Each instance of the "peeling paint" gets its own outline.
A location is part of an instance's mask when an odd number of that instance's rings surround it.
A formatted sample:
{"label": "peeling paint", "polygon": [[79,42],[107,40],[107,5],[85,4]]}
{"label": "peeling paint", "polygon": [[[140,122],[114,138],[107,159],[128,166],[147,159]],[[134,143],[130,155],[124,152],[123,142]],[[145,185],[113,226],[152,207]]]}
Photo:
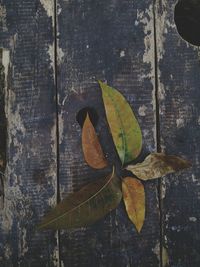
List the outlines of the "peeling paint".
{"label": "peeling paint", "polygon": [[5,254],[5,258],[9,260],[12,255],[12,249],[11,249],[9,244],[5,244],[4,248]]}
{"label": "peeling paint", "polygon": [[155,246],[152,250],[153,252],[157,257],[158,261],[160,261],[160,242],[157,242]]}
{"label": "peeling paint", "polygon": [[62,9],[60,3],[57,2],[57,15],[60,15],[62,11]]}
{"label": "peeling paint", "polygon": [[0,5],[0,19],[1,31],[5,32],[8,31],[6,18],[7,14],[5,6]]}
{"label": "peeling paint", "polygon": [[161,198],[164,199],[166,195],[166,193],[167,187],[165,182],[163,178],[162,181],[162,185]]}
{"label": "peeling paint", "polygon": [[139,107],[138,112],[140,116],[145,116],[146,114],[147,107],[144,105],[143,105]]}
{"label": "peeling paint", "polygon": [[[152,92],[152,104],[154,115],[154,121],[156,121],[156,104],[155,89],[156,91],[155,84],[155,54],[154,33],[154,22],[153,5],[150,5],[149,8],[142,12],[138,10],[137,13],[137,20],[141,23],[143,24],[143,30],[145,35],[144,39],[144,43],[145,49],[143,55],[143,62],[147,64],[147,66],[148,64],[150,69],[148,73],[143,74],[140,79],[144,79],[146,78],[150,79],[153,87]],[[155,125],[152,129],[155,144],[156,142],[157,144],[157,133]]]}
{"label": "peeling paint", "polygon": [[5,80],[5,88],[7,88],[8,74],[9,65],[10,61],[10,51],[6,49],[2,49],[2,64],[4,68]]}
{"label": "peeling paint", "polygon": [[58,44],[57,51],[57,62],[59,66],[61,64],[64,57],[64,53],[61,47],[60,48]]}
{"label": "peeling paint", "polygon": [[51,149],[52,153],[54,153],[55,156],[57,152],[56,149],[56,138],[57,130],[56,119],[55,117],[53,125],[51,129]]}
{"label": "peeling paint", "polygon": [[11,231],[13,223],[15,207],[15,205],[17,202],[24,201],[24,196],[22,196],[19,184],[18,183],[18,179],[14,173],[13,175],[13,170],[8,166],[6,167],[5,176],[8,177],[12,177],[15,182],[12,187],[9,185],[9,181],[7,179],[5,182],[4,192],[5,196],[4,201],[4,209],[2,210],[0,218],[1,218],[2,223],[1,225],[2,229],[5,233],[9,233]]}
{"label": "peeling paint", "polygon": [[[5,180],[4,195],[5,193],[4,204],[4,209],[2,214],[3,228],[4,231],[7,232],[11,230],[14,216],[13,212],[15,205],[15,203],[19,202],[23,202],[25,201],[24,197],[21,192],[20,187],[20,177],[17,177],[13,170],[12,166],[19,163],[23,148],[17,137],[20,131],[21,137],[24,137],[26,133],[26,129],[25,128],[22,120],[20,114],[19,106],[17,106],[13,114],[13,104],[16,98],[15,93],[11,90],[6,90],[5,93],[5,113],[7,118],[9,118],[7,122],[7,127],[8,135],[7,140],[8,144],[8,148],[14,145],[16,150],[16,151],[12,156],[12,160],[6,167],[5,173],[5,177],[9,177],[10,178]],[[9,184],[12,176],[12,186]],[[6,65],[8,65],[8,61],[6,58]]]}
{"label": "peeling paint", "polygon": [[[57,245],[55,248],[53,252],[53,262],[54,266],[60,266],[59,261],[59,255],[60,257],[59,250],[59,246]],[[58,242],[59,237],[58,236],[58,231],[56,231],[55,238],[57,241],[57,243],[58,245],[59,240]]]}
{"label": "peeling paint", "polygon": [[63,142],[64,138],[64,120],[61,112],[59,115],[58,122],[59,120],[59,144],[61,144]]}
{"label": "peeling paint", "polygon": [[54,76],[54,81],[55,79],[55,55],[54,57],[55,53],[55,46],[54,41],[53,43],[49,45],[48,52],[48,53],[50,60],[50,65],[53,70]]}
{"label": "peeling paint", "polygon": [[162,266],[164,267],[169,266],[169,259],[167,250],[163,245],[162,250]]}
{"label": "peeling paint", "polygon": [[27,230],[24,228],[22,228],[21,231],[21,233],[19,241],[19,247],[20,251],[19,254],[20,256],[24,256],[27,251],[28,251],[28,247],[26,239],[27,237]]}
{"label": "peeling paint", "polygon": [[195,217],[189,217],[189,221],[194,222],[198,221],[197,220],[197,218]]}
{"label": "peeling paint", "polygon": [[45,10],[48,16],[48,17],[52,17],[52,23],[54,23],[54,18],[53,20],[54,16],[54,1],[52,0],[40,0],[40,2]]}
{"label": "peeling paint", "polygon": [[184,125],[185,122],[183,118],[179,118],[175,120],[177,121],[176,122],[177,128],[181,128],[185,126]]}
{"label": "peeling paint", "polygon": [[153,28],[154,30],[153,17],[153,5],[150,5],[149,8],[144,11],[137,11],[137,20],[140,21],[138,22],[143,24],[143,30],[145,35],[144,40],[145,51],[144,51],[143,55],[143,59],[144,63],[146,63],[150,65],[150,72],[147,74],[143,75],[143,78],[149,77],[147,78],[153,79],[152,81],[153,87],[154,85],[154,76],[155,72],[154,59],[155,54],[154,45],[154,33]]}
{"label": "peeling paint", "polygon": [[[48,49],[48,53],[50,60],[50,66],[53,70],[54,76],[54,80],[55,82],[55,77],[56,73],[55,68],[55,42],[53,42],[53,43],[49,45]],[[60,65],[62,62],[64,57],[64,53],[62,49],[58,46],[58,42],[57,45],[57,65]]]}
{"label": "peeling paint", "polygon": [[121,51],[120,52],[120,57],[125,57],[125,51],[123,50]]}
{"label": "peeling paint", "polygon": [[15,146],[18,150],[13,157],[12,160],[13,163],[17,162],[17,161],[19,158],[19,152],[22,151],[22,147],[17,138],[17,137],[20,131],[21,135],[21,137],[25,137],[26,133],[26,131],[25,127],[21,118],[19,107],[18,105],[14,113],[12,113],[12,109],[11,106],[15,97],[15,96],[14,92],[10,90],[10,96],[11,96],[13,97],[13,101],[11,97],[10,97],[8,101],[9,105],[6,110],[6,117],[9,118],[7,125],[8,133],[9,131],[8,140],[8,147],[10,147],[13,142]]}
{"label": "peeling paint", "polygon": [[[164,45],[165,43],[165,35],[167,34],[168,30],[168,28],[173,27],[175,26],[169,21],[168,14],[167,9],[168,11],[168,2],[163,0],[162,5],[163,12],[159,12],[157,9],[155,13],[156,15],[156,37],[157,51],[158,61],[160,61],[163,57],[165,53]],[[158,8],[158,6],[155,7]]]}
{"label": "peeling paint", "polygon": [[[165,89],[164,85],[160,80],[159,83],[158,98],[159,100],[163,100],[164,102],[165,98],[165,94],[166,96]],[[159,72],[160,74],[160,71]],[[159,76],[160,78],[160,75]]]}

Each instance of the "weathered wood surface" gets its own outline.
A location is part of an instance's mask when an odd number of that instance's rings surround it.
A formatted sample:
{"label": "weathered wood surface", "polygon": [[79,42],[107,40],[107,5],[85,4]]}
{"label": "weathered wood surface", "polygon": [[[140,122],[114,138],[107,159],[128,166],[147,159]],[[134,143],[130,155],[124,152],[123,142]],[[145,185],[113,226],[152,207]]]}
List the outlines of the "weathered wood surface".
{"label": "weathered wood surface", "polygon": [[[93,107],[97,112],[99,117],[97,129],[105,151],[112,162],[116,161],[119,169],[119,165],[105,118],[100,90],[97,79],[105,80],[124,94],[135,111],[143,130],[144,142],[144,148],[142,158],[148,153],[156,149],[155,133],[156,129],[154,105],[155,101],[154,60],[154,45],[153,8],[152,1],[133,1],[109,0],[59,1],[58,28],[58,92],[60,118],[59,116],[60,134],[60,184],[61,198],[91,181],[105,174],[109,170],[101,171],[95,171],[88,167],[84,160],[81,148],[81,128],[76,120],[76,114],[84,107]],[[121,267],[130,266],[159,266],[159,216],[157,192],[157,185],[155,181],[144,184],[147,196],[146,203],[147,212],[145,225],[139,236],[125,213],[123,205],[93,226],[76,230],[72,232],[62,231],[60,239],[60,261],[65,266],[117,266]]]}
{"label": "weathered wood surface", "polygon": [[[7,132],[7,139],[0,143],[0,157],[6,159],[6,164],[0,170],[5,170],[4,189],[0,184],[0,266],[11,267],[75,266],[122,267],[128,266],[145,267],[169,266],[176,267],[196,267],[200,264],[199,207],[199,134],[200,116],[198,100],[200,79],[198,49],[184,42],[176,31],[173,18],[175,0],[161,1],[145,0],[141,1],[127,0],[57,0],[32,0],[20,1],[2,0],[0,4],[0,104],[5,106],[0,115],[0,137],[5,140],[5,128]],[[106,81],[123,93],[133,108],[142,128],[143,136],[143,152],[138,160],[142,160],[148,153],[160,148],[168,153],[186,156],[193,162],[193,168],[189,171],[164,178],[161,186],[155,181],[145,183],[146,196],[146,220],[142,231],[139,236],[126,215],[123,204],[116,210],[91,227],[58,233],[51,231],[37,232],[35,228],[39,220],[57,201],[59,190],[61,199],[89,182],[107,174],[111,170],[94,171],[85,163],[81,148],[81,128],[77,120],[77,113],[84,107],[93,107],[98,115],[97,130],[105,152],[111,163],[116,163],[117,172],[121,172],[118,158],[109,132],[97,79]],[[6,157],[3,152],[7,141]],[[160,113],[158,121],[158,106]],[[159,202],[160,192],[162,197]],[[5,127],[5,115],[7,122]]]}
{"label": "weathered wood surface", "polygon": [[41,217],[50,207],[56,204],[57,181],[56,172],[57,165],[56,144],[56,133],[55,129],[56,115],[55,89],[54,82],[54,71],[51,65],[51,60],[48,52],[51,48],[54,40],[53,34],[52,21],[41,2],[30,0],[24,1],[20,0],[18,1],[1,1],[1,6],[0,10],[1,14],[1,38],[2,56],[5,78],[5,87],[0,89],[5,91],[5,110],[7,122],[7,162],[4,183],[4,207],[0,212],[0,266],[4,267],[19,266],[57,266],[57,238],[55,232],[40,232],[36,231],[36,225]]}
{"label": "weathered wood surface", "polygon": [[163,233],[163,242],[168,254],[169,267],[196,267],[200,266],[200,182],[200,151],[199,147],[200,141],[200,107],[199,103],[200,97],[200,78],[199,49],[189,44],[181,38],[177,32],[174,22],[174,8],[177,1],[171,0],[169,1],[157,1],[157,36],[158,58],[159,88],[160,122],[161,148],[168,153],[180,155],[184,156],[192,162],[193,166],[190,170],[175,175],[171,175],[163,179],[163,207],[162,211]]}

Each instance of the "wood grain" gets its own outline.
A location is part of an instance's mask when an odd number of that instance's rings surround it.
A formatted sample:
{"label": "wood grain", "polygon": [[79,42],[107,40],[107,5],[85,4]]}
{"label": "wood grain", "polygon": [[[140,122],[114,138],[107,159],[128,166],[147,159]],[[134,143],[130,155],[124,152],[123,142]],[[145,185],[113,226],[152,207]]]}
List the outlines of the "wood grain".
{"label": "wood grain", "polygon": [[160,126],[161,144],[162,150],[170,154],[182,155],[191,161],[193,165],[191,169],[163,179],[163,217],[163,242],[168,254],[169,267],[175,267],[179,266],[184,267],[197,267],[200,263],[200,225],[199,221],[200,207],[200,197],[199,193],[200,189],[199,177],[200,163],[200,151],[199,147],[200,139],[200,104],[199,106],[200,92],[199,88],[200,80],[199,49],[189,44],[180,37],[176,29],[174,22],[174,8],[177,1],[172,0],[168,1],[157,1],[157,35],[159,87],[160,121]]}
{"label": "wood grain", "polygon": [[[56,111],[54,77],[54,72],[50,55],[48,53],[54,41],[52,21],[54,17],[50,17],[42,2],[29,0],[26,1],[21,0],[17,1],[1,1],[1,11],[4,16],[1,20],[1,38],[4,58],[3,62],[5,78],[5,111],[7,122],[7,147],[6,152],[7,162],[4,185],[4,192],[5,196],[4,207],[0,212],[0,265],[5,267],[18,266],[58,266],[57,243],[57,237],[55,232],[36,232],[36,225],[40,219],[47,210],[56,203],[56,195],[57,187],[56,170],[57,166],[56,159],[56,136],[55,127]],[[53,4],[49,2],[49,8],[53,8]]]}
{"label": "wood grain", "polygon": [[[79,110],[87,106],[95,108],[99,116],[97,128],[104,150],[112,163],[116,162],[118,173],[120,170],[120,165],[108,128],[103,107],[100,89],[97,83],[98,79],[105,81],[122,92],[134,110],[142,127],[144,140],[143,151],[140,160],[151,151],[155,151],[156,147],[155,134],[155,113],[154,109],[155,103],[155,88],[153,12],[153,1],[109,0],[64,1],[59,0],[58,29],[58,69],[59,113],[60,151],[60,189],[62,198],[89,182],[93,181],[109,170],[95,172],[85,163],[81,148],[81,129],[76,120],[76,115]],[[145,225],[139,236],[127,216],[123,205],[100,221],[92,226],[71,231],[62,231],[60,239],[60,256],[63,266],[109,266],[123,267],[127,266],[154,267],[159,266],[159,215],[156,182],[149,182],[145,184],[146,194],[146,207],[147,211]]]}
{"label": "wood grain", "polygon": [[[92,266],[105,267],[152,267],[198,267],[200,262],[199,187],[200,151],[199,147],[200,137],[199,131],[200,123],[199,89],[200,79],[199,50],[182,39],[177,32],[173,17],[176,0],[145,0],[141,1],[127,0],[68,0],[37,0],[15,1],[1,0],[0,5],[0,137],[0,155],[5,161],[1,171],[5,171],[4,186],[0,185],[0,265],[5,267],[26,266],[36,267],[51,266],[87,267]],[[35,227],[41,217],[56,204],[58,188],[62,199],[70,193],[78,190],[87,183],[94,181],[110,172],[114,163],[118,174],[123,174],[106,119],[98,79],[105,81],[110,85],[120,90],[132,107],[142,128],[143,140],[143,152],[136,162],[140,162],[151,152],[155,152],[160,146],[163,152],[185,157],[193,163],[192,169],[162,179],[160,190],[162,200],[159,204],[159,184],[155,181],[145,182],[146,200],[146,220],[139,236],[126,214],[123,203],[114,211],[90,227],[69,231],[61,231],[60,235],[54,231],[36,232]],[[98,115],[96,130],[111,167],[102,170],[94,170],[85,163],[81,145],[81,128],[76,119],[77,112],[86,107],[94,108]]]}

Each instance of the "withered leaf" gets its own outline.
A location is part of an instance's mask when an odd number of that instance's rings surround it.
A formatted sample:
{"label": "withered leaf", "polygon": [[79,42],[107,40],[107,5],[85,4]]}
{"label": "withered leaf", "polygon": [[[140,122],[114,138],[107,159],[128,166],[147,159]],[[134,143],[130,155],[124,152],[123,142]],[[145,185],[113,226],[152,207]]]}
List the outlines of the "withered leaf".
{"label": "withered leaf", "polygon": [[121,200],[122,196],[120,181],[117,176],[113,173],[105,178],[99,180],[95,182],[91,183],[84,187],[79,191],[71,194],[61,202],[51,211],[45,216],[37,228],[41,229],[66,229],[82,227],[90,225],[103,217],[117,206]]}
{"label": "withered leaf", "polygon": [[191,166],[191,163],[188,161],[179,157],[171,155],[167,155],[163,153],[153,153],[149,155],[148,155],[144,161],[144,162],[136,164],[137,165],[128,165],[126,169],[130,171],[139,178],[143,180],[149,180],[153,179],[158,178],[167,174],[182,170]]}
{"label": "withered leaf", "polygon": [[113,140],[117,151],[123,166],[136,158],[140,153],[142,146],[142,135],[140,127],[136,118],[130,106],[124,97],[120,92],[104,83],[100,81],[99,82],[102,91],[102,95],[106,113],[107,120],[109,125]]}
{"label": "withered leaf", "polygon": [[122,188],[123,198],[128,216],[135,226],[138,232],[140,232],[142,228],[144,222],[145,216],[145,193],[143,184],[138,180],[135,178],[129,177],[127,177],[123,179],[122,184]]}
{"label": "withered leaf", "polygon": [[85,121],[83,125],[82,134],[82,147],[85,160],[88,164],[90,166],[93,168],[98,169],[104,168],[108,165],[106,160],[97,135],[90,119],[88,113],[85,120]]}

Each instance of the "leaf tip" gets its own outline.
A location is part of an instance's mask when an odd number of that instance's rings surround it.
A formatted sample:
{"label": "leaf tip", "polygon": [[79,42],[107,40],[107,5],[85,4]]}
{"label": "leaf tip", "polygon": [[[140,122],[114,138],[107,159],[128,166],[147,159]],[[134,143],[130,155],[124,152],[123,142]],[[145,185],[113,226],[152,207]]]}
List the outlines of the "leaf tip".
{"label": "leaf tip", "polygon": [[108,87],[108,85],[100,80],[98,80],[99,85],[103,93],[105,91],[106,87],[107,85]]}
{"label": "leaf tip", "polygon": [[143,221],[142,225],[135,225],[136,231],[137,229],[138,234],[140,234],[143,227],[143,223],[144,223]]}
{"label": "leaf tip", "polygon": [[89,119],[90,119],[89,113],[87,112],[86,114],[85,121]]}
{"label": "leaf tip", "polygon": [[97,80],[97,82],[99,83],[100,87],[103,83],[101,80]]}

